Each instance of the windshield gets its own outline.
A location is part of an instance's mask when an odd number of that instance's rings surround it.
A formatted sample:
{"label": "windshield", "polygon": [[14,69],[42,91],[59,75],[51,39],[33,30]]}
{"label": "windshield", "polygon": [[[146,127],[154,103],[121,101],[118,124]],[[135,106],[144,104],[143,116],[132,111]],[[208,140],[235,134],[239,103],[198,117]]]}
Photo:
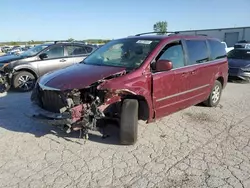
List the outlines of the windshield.
{"label": "windshield", "polygon": [[230,51],[227,56],[229,57],[227,58],[236,59],[250,60],[250,50],[237,50],[233,49],[235,50]]}
{"label": "windshield", "polygon": [[138,39],[129,38],[125,39],[122,39],[110,41],[110,42],[99,48],[85,59],[82,63],[93,65],[110,66],[124,67],[130,69],[134,69],[140,66],[144,61],[149,54],[156,46],[160,41],[161,40],[150,40]]}
{"label": "windshield", "polygon": [[35,55],[47,47],[49,46],[45,44],[41,44],[43,45],[38,45],[32,48],[31,48],[28,50],[22,53],[21,56],[27,57],[30,56],[34,56]]}

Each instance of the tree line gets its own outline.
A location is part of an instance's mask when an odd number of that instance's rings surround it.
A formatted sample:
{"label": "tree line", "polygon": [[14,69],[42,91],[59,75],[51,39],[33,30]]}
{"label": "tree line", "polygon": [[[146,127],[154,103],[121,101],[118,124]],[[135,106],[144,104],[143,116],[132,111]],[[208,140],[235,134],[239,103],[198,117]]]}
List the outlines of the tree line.
{"label": "tree line", "polygon": [[[51,40],[39,41],[32,40],[30,41],[16,41],[4,42],[0,42],[0,45],[9,45],[13,46],[18,45],[29,45],[40,44],[48,42],[52,42],[55,40]],[[106,43],[110,41],[110,40],[94,39],[88,39],[86,40],[80,40],[81,42],[85,42],[93,44]],[[76,41],[72,38],[68,39],[64,41],[68,41],[71,42]],[[78,39],[77,41],[79,41]]]}
{"label": "tree line", "polygon": [[[54,40],[37,41],[32,40],[28,41],[16,41],[4,42],[0,43],[0,45],[13,45],[11,46],[20,45],[27,45],[40,44],[48,42],[52,42]],[[167,32],[168,23],[165,21],[157,21],[153,26],[154,33],[155,32],[160,32],[157,34],[161,35]],[[111,40],[95,39],[89,39],[85,40],[82,40],[80,41],[85,42],[93,44],[102,43],[106,43],[110,41]],[[76,41],[72,38],[65,40],[71,42]]]}

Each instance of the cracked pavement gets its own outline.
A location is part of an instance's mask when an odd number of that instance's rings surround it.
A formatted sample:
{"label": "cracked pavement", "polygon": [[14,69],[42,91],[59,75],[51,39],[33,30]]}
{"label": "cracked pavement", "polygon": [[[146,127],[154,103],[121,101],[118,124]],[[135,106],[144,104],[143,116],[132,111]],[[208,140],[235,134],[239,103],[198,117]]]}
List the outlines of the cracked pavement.
{"label": "cracked pavement", "polygon": [[199,106],[195,106],[163,118],[155,123],[147,124],[140,122],[138,142],[133,146],[118,146],[118,129],[109,125],[107,132],[112,136],[102,140],[97,132],[92,134],[87,142],[78,138],[78,132],[68,134],[64,133],[56,128],[39,123],[29,117],[30,110],[29,93],[11,93],[0,98],[0,187],[22,187],[26,188],[41,187],[129,187],[184,187],[193,188],[197,187],[240,188],[250,188],[250,106],[249,102],[250,92],[250,84],[228,83],[221,100],[220,106],[216,108],[210,108]]}

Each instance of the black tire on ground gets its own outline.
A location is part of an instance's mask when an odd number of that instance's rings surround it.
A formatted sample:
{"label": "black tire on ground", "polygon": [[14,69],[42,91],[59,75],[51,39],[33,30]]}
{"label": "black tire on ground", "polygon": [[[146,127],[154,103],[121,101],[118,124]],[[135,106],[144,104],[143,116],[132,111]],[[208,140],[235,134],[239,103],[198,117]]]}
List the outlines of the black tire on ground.
{"label": "black tire on ground", "polygon": [[221,98],[222,90],[222,85],[220,81],[216,80],[211,92],[208,99],[204,102],[205,105],[209,107],[216,107],[219,103]]}
{"label": "black tire on ground", "polygon": [[36,80],[35,76],[31,73],[26,71],[21,71],[19,72],[18,72],[14,75],[13,80],[13,88],[19,91],[24,92],[31,91],[34,87]]}
{"label": "black tire on ground", "polygon": [[120,143],[124,145],[132,145],[137,142],[138,126],[138,101],[135,99],[125,99],[122,104],[121,114],[120,127]]}

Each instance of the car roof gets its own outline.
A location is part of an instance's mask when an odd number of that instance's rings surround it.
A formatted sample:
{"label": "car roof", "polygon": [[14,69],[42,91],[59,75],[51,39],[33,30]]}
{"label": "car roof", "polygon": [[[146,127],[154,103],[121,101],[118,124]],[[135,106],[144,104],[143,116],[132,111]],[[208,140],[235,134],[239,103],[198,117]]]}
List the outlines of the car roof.
{"label": "car roof", "polygon": [[51,46],[52,45],[65,44],[63,45],[68,44],[75,44],[89,47],[93,48],[97,48],[94,46],[90,45],[79,42],[60,42],[54,43],[56,42],[53,42],[49,43],[45,43],[40,45],[44,45]]}
{"label": "car roof", "polygon": [[[129,36],[128,38],[140,39],[149,40],[167,40],[172,38],[173,39],[204,39],[202,40],[209,39],[216,40],[222,42],[218,39],[213,37],[202,35],[191,35],[175,34],[172,34],[168,35],[149,35],[145,36],[147,35],[135,36]],[[125,39],[124,37],[123,39]]]}
{"label": "car roof", "polygon": [[245,51],[250,51],[250,49],[248,48],[235,48],[232,50],[236,51],[234,50]]}

